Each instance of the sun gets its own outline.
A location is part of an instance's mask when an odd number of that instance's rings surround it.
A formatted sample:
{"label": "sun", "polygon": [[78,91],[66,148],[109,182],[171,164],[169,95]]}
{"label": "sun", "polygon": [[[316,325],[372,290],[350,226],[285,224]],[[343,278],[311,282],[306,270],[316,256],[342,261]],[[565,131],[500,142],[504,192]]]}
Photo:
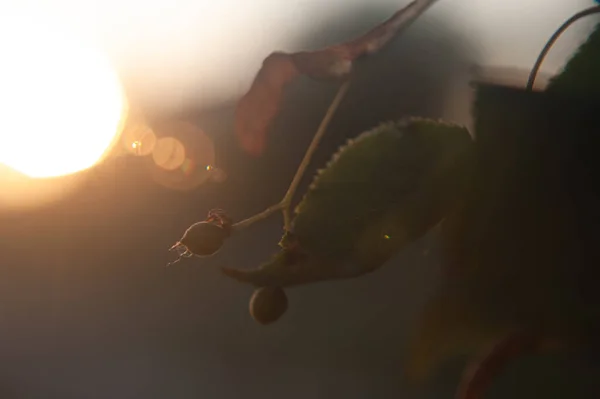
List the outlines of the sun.
{"label": "sun", "polygon": [[63,176],[90,168],[101,160],[117,140],[126,107],[126,101],[119,78],[107,57],[99,50],[72,33],[65,31],[60,25],[15,15],[0,17],[0,163],[30,177],[39,178]]}

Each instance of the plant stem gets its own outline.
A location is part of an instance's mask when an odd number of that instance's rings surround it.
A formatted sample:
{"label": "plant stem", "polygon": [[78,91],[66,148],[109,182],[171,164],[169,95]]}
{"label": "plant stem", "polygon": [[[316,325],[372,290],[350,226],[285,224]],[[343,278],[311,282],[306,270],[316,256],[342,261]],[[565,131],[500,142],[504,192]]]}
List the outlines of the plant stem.
{"label": "plant stem", "polygon": [[244,229],[257,222],[262,221],[282,209],[284,218],[284,228],[287,232],[291,230],[291,203],[296,190],[309,164],[311,159],[327,129],[335,113],[348,90],[349,86],[349,81],[345,81],[338,90],[310,144],[282,201],[276,204],[271,206],[263,211],[233,225],[232,228],[236,231]]}
{"label": "plant stem", "polygon": [[281,202],[271,206],[263,211],[248,218],[237,223],[233,224],[232,228],[237,231],[244,229],[257,222],[265,219],[284,208],[283,202]]}
{"label": "plant stem", "polygon": [[[339,88],[308,148],[284,197],[280,203],[273,205],[262,212],[233,225],[234,230],[241,230],[257,222],[265,219],[277,211],[282,210],[284,219],[284,229],[290,232],[292,215],[291,206],[293,197],[310,162],[314,153],[318,147],[333,117],[349,88],[350,80],[348,79]],[[388,34],[395,34],[401,27],[406,26],[412,22],[437,0],[415,0],[393,17],[393,20],[388,21],[385,30],[387,32],[373,31],[367,35],[377,34],[375,38],[370,38],[370,45],[380,46],[389,39],[382,40]]]}
{"label": "plant stem", "polygon": [[283,207],[284,224],[284,228],[287,232],[291,230],[291,218],[292,214],[291,209],[291,205],[293,197],[309,164],[314,153],[318,147],[335,113],[346,94],[351,81],[347,80],[340,86],[321,123],[311,142],[281,203]]}

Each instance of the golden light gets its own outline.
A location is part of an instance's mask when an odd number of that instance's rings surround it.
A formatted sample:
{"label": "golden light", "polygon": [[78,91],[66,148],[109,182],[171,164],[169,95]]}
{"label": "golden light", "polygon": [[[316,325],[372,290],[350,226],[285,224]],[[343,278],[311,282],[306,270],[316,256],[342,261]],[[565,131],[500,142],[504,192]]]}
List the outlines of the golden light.
{"label": "golden light", "polygon": [[125,97],[118,77],[111,64],[101,51],[78,39],[77,35],[61,30],[60,24],[9,13],[0,17],[0,52],[2,60],[0,64],[0,163],[29,177],[44,178],[68,175],[91,167],[103,158],[116,142],[126,107]]}
{"label": "golden light", "polygon": [[184,163],[186,159],[186,153],[184,145],[180,141],[173,137],[165,137],[157,140],[152,156],[156,165],[168,171],[173,171],[181,167]]}
{"label": "golden light", "polygon": [[126,152],[132,155],[139,156],[151,155],[157,142],[157,138],[145,119],[143,114],[137,109],[129,108],[128,111],[126,127],[125,127],[120,136],[122,145]]}
{"label": "golden light", "polygon": [[151,159],[148,165],[156,182],[171,189],[182,190],[192,190],[211,180],[223,182],[226,178],[225,172],[215,166],[216,153],[213,141],[199,126],[184,120],[170,120],[153,124],[153,128],[159,137],[154,144]]}

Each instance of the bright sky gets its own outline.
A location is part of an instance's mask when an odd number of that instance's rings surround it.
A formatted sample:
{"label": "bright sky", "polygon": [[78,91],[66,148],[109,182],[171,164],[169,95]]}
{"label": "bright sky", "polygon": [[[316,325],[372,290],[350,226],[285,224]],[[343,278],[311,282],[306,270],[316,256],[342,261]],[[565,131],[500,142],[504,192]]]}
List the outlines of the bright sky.
{"label": "bright sky", "polygon": [[[309,0],[237,0],[22,0],[0,3],[0,49],[5,57],[0,65],[0,105],[3,111],[1,161],[31,176],[53,176],[87,168],[100,157],[110,143],[118,123],[123,105],[113,65],[124,79],[157,105],[169,108],[191,103],[208,106],[235,99],[246,90],[265,56],[276,50],[293,51],[309,30],[335,21],[340,12],[364,11],[366,4],[382,12],[389,9],[389,15],[409,1],[375,0],[331,0],[324,2]],[[578,10],[593,5],[593,0],[550,1],[546,0],[441,0],[428,11],[429,22],[445,21],[454,27],[467,46],[476,50],[478,65],[530,68],[546,40],[563,21]],[[589,18],[577,24],[562,37],[543,65],[542,72],[556,73],[597,19]],[[54,154],[52,163],[34,152]],[[85,141],[78,141],[82,129],[88,129]],[[16,14],[26,17],[23,21],[16,19]],[[15,108],[19,100],[25,107]]]}
{"label": "bright sky", "polygon": [[[105,45],[117,64],[130,75],[135,75],[138,86],[149,92],[160,92],[162,101],[174,106],[190,98],[208,105],[231,99],[245,91],[265,55],[276,49],[293,50],[294,42],[313,26],[320,26],[328,21],[341,9],[364,9],[366,3],[392,11],[403,4],[407,4],[409,0],[330,0],[326,2],[310,0],[218,0],[20,0],[22,6],[37,6],[40,13],[50,13],[62,18],[65,24],[79,31],[86,31]],[[481,64],[531,67],[537,54],[549,36],[565,19],[578,10],[593,5],[593,0],[440,0],[427,12],[435,19],[451,21],[459,32],[472,40],[483,56]],[[569,53],[591,25],[591,18],[577,24],[563,36],[545,62],[543,70],[551,72],[560,67]]]}

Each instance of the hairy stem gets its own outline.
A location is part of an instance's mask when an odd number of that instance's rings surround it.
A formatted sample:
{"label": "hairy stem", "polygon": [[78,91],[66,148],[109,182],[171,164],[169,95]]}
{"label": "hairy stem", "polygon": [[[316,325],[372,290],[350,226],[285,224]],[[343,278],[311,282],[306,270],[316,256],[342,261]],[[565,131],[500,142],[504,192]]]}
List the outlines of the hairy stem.
{"label": "hairy stem", "polygon": [[291,206],[293,197],[310,162],[314,153],[318,147],[334,115],[346,94],[351,81],[347,80],[339,88],[323,119],[308,148],[284,197],[281,203],[283,205],[284,227],[285,231],[290,231],[292,215]]}

